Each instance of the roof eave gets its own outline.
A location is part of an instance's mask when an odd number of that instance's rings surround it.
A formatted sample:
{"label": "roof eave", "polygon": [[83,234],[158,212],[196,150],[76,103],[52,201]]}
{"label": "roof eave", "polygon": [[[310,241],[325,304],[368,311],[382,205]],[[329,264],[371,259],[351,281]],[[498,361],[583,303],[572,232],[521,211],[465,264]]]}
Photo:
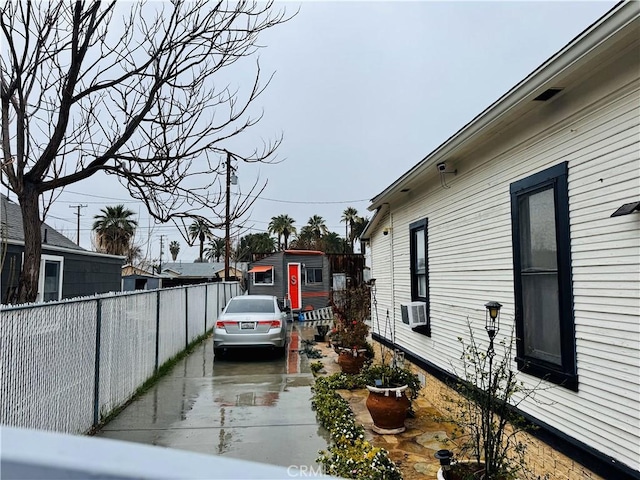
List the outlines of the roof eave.
{"label": "roof eave", "polygon": [[456,149],[477,137],[485,130],[494,124],[508,112],[527,102],[549,86],[558,75],[574,67],[577,62],[640,16],[635,2],[620,2],[608,12],[540,66],[478,115],[383,191],[371,199],[371,203],[368,209],[372,211],[378,208],[392,195],[396,193],[436,164],[452,156]]}
{"label": "roof eave", "polygon": [[388,203],[384,203],[377,208],[370,221],[368,222],[359,238],[362,241],[366,241],[370,239],[371,233],[375,228],[378,224],[385,213],[388,207]]}
{"label": "roof eave", "polygon": [[[83,256],[87,256],[107,258],[126,260],[126,256],[115,255],[102,253],[83,249],[76,249],[48,244],[42,243],[42,249],[55,251],[63,253],[71,253]],[[24,247],[25,244],[24,241],[12,239],[5,240],[7,244],[15,245]]]}

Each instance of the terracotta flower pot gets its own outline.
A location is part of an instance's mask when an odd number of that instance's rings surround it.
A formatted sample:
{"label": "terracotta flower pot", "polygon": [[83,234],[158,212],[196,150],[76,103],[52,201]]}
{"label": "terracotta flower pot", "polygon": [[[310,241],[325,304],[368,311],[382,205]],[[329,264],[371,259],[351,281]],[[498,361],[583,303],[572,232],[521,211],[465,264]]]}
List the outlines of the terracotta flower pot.
{"label": "terracotta flower pot", "polygon": [[373,429],[376,433],[383,434],[394,434],[403,432],[405,429],[404,422],[410,407],[410,402],[405,393],[405,389],[409,388],[405,385],[400,387],[390,388],[379,388],[371,386],[367,386],[369,393],[366,404],[374,423]]}
{"label": "terracotta flower pot", "polygon": [[356,350],[356,356],[353,350],[343,348],[339,352],[338,363],[341,367],[343,373],[354,374],[360,373],[363,366],[366,361],[366,356],[364,355],[365,349],[364,351]]}

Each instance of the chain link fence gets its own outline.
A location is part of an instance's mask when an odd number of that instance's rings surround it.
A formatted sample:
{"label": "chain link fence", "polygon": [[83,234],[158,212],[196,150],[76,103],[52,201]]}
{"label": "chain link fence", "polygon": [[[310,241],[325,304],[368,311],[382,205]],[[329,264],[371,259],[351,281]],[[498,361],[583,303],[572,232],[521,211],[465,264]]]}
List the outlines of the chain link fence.
{"label": "chain link fence", "polygon": [[160,290],[112,294],[45,304],[5,307],[0,310],[0,425],[4,425],[77,434],[88,432],[111,412],[131,398],[138,388],[166,362],[185,349],[197,338],[211,330],[218,314],[230,298],[242,293],[238,282],[223,282]]}

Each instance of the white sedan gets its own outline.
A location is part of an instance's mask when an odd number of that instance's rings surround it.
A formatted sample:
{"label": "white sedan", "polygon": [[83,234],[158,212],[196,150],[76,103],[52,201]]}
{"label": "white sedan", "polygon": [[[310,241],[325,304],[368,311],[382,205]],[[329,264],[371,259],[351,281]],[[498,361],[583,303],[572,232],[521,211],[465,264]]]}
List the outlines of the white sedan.
{"label": "white sedan", "polygon": [[215,323],[214,336],[214,351],[217,357],[224,353],[226,349],[242,347],[257,347],[274,349],[282,356],[285,352],[287,341],[287,317],[289,312],[287,308],[281,309],[278,303],[277,297],[268,295],[244,295],[234,297],[230,300]]}

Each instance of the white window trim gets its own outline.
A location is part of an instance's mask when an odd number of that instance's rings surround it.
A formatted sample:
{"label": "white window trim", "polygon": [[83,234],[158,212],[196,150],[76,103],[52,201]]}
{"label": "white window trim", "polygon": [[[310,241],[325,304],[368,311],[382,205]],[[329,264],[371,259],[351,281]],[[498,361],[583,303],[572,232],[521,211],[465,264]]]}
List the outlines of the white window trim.
{"label": "white window trim", "polygon": [[62,288],[64,272],[64,256],[59,256],[46,254],[42,254],[41,259],[39,277],[38,288],[37,301],[42,303],[44,295],[44,291],[45,261],[47,260],[57,262],[60,264],[60,270],[58,290],[58,299],[56,300],[61,300],[62,296]]}
{"label": "white window trim", "polygon": [[[271,283],[256,283],[255,280],[255,272],[252,273],[252,281],[254,286],[273,286],[274,284],[274,273],[273,268],[269,271],[271,271]],[[265,272],[259,272],[262,273],[267,273]]]}

